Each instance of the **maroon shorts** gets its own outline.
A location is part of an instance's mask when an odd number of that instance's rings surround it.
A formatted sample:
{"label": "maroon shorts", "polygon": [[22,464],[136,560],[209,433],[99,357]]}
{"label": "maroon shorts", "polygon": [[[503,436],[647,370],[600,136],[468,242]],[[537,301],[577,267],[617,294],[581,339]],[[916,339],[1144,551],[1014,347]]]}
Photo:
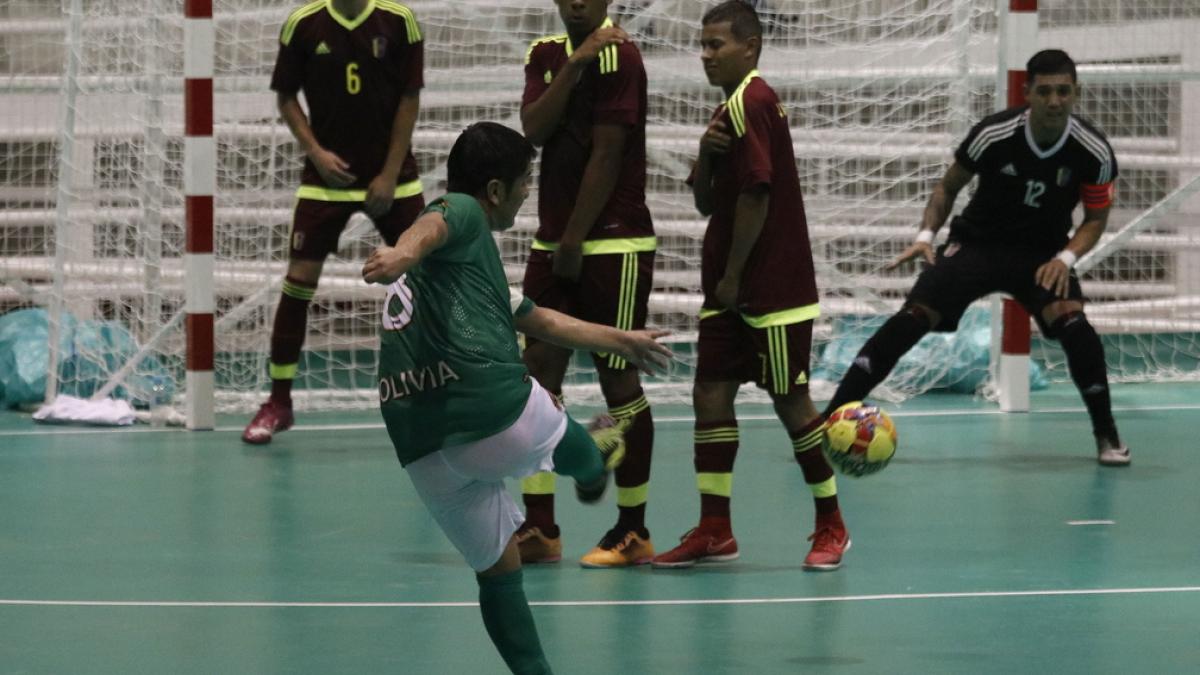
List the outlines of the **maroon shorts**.
{"label": "maroon shorts", "polygon": [[[363,210],[363,202],[338,202],[304,199],[298,199],[294,213],[292,228],[289,239],[289,251],[290,259],[323,261],[327,255],[337,250],[338,240],[351,214]],[[395,199],[390,210],[382,218],[374,219],[376,229],[388,245],[394,245],[398,238],[415,220],[425,206],[422,194],[410,197]]]}
{"label": "maroon shorts", "polygon": [[[579,281],[569,282],[554,276],[552,270],[552,252],[533,250],[529,255],[523,283],[525,295],[540,306],[556,310],[587,321],[613,326],[623,329],[642,329],[647,319],[647,305],[652,283],[654,252],[602,254],[584,256]],[[614,355],[593,353],[593,359],[597,366],[620,370],[634,367],[621,358]],[[527,337],[527,343],[536,341]]]}
{"label": "maroon shorts", "polygon": [[726,311],[700,320],[696,380],[704,382],[752,382],[774,395],[785,395],[808,384],[812,340],[813,320],[763,328],[753,328],[736,313]]}

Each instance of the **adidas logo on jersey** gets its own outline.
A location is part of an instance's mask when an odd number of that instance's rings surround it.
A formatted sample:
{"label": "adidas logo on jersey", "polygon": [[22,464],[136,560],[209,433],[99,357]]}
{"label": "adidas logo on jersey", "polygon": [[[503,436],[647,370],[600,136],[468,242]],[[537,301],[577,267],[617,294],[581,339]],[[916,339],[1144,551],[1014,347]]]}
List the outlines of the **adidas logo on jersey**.
{"label": "adidas logo on jersey", "polygon": [[323,55],[330,54],[331,51],[327,44],[324,41],[320,42],[315,51],[315,55]]}
{"label": "adidas logo on jersey", "polygon": [[1009,163],[1002,168],[1001,171],[1002,174],[1012,176],[1017,176],[1017,172],[1013,164]]}

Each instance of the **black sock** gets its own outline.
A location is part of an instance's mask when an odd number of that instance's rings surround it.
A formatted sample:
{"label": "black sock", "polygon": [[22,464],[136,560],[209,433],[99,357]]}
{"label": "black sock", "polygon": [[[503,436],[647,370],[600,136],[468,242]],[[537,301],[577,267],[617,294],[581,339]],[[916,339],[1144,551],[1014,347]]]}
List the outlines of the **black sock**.
{"label": "black sock", "polygon": [[864,345],[843,377],[833,397],[821,417],[827,417],[840,406],[853,401],[860,401],[867,397],[871,390],[886,378],[901,357],[915,345],[930,329],[929,320],[923,312],[906,307],[889,319]]}
{"label": "black sock", "polygon": [[1103,343],[1082,312],[1070,312],[1058,318],[1051,327],[1053,333],[1059,340],[1066,355],[1069,372],[1083,399],[1093,426],[1093,433],[1119,444],[1118,434],[1112,413]]}

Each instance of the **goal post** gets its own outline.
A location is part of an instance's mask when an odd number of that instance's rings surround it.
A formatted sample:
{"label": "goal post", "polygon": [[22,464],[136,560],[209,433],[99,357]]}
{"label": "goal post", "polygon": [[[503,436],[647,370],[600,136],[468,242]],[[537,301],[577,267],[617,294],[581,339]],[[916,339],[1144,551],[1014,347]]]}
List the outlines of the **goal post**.
{"label": "goal post", "polygon": [[[288,0],[0,0],[0,248],[0,311],[39,306],[58,313],[50,346],[54,390],[89,395],[102,391],[148,404],[164,377],[192,428],[211,427],[214,412],[249,412],[266,396],[270,329],[286,265],[286,243],[302,158],[267,89],[283,21],[301,3]],[[1122,169],[1108,234],[1077,267],[1114,381],[1200,379],[1200,185],[1200,51],[1189,37],[1200,29],[1200,8],[1143,0],[1103,3],[1048,2],[1022,20],[1034,37],[1004,33],[1001,15],[1020,0],[775,0],[761,4],[766,33],[761,72],[779,94],[789,117],[813,245],[823,312],[814,330],[813,396],[827,397],[863,340],[902,304],[914,271],[885,271],[885,264],[912,241],[926,199],[970,125],[1006,102],[997,87],[1039,47],[1063,47],[1077,59],[1083,92],[1077,109],[1109,134]],[[703,219],[695,212],[686,182],[701,130],[721,96],[706,80],[697,58],[700,17],[712,3],[698,0],[623,0],[610,9],[643,51],[649,82],[647,197],[659,238],[649,321],[669,329],[678,360],[671,376],[646,380],[655,401],[687,401],[695,357]],[[533,38],[563,32],[553,4],[542,0],[411,0],[426,42],[426,83],[413,146],[430,199],[443,183],[448,148],[463,126],[485,118],[517,126],[525,49]],[[379,239],[370,229],[351,232],[327,262],[310,314],[294,401],[302,411],[376,406],[375,374],[381,290],[361,283],[360,263]],[[896,401],[938,386],[994,393],[997,381],[987,374],[987,322],[961,335],[917,349],[875,394]],[[518,283],[536,224],[535,196],[498,241],[510,282]],[[1033,332],[1023,365],[1006,369],[1028,387],[1030,362],[1050,381],[1069,380],[1059,346]],[[570,401],[601,401],[588,358],[577,358],[568,376]],[[196,117],[194,104],[207,101],[209,118]]]}

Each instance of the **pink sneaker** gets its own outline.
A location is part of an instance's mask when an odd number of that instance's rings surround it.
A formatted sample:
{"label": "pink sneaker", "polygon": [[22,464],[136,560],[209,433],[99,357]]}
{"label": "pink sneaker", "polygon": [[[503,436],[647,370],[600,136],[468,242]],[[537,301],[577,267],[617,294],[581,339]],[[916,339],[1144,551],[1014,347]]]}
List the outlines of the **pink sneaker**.
{"label": "pink sneaker", "polygon": [[242,435],[242,441],[251,444],[266,444],[270,443],[275,433],[284,431],[292,427],[294,423],[294,416],[290,403],[281,403],[271,399],[262,405],[255,416],[245,429]]}
{"label": "pink sneaker", "polygon": [[702,527],[697,527],[686,533],[681,539],[681,543],[674,548],[653,558],[650,564],[655,568],[686,568],[701,562],[722,562],[734,560],[739,556],[737,543],[730,531],[716,531]]}

